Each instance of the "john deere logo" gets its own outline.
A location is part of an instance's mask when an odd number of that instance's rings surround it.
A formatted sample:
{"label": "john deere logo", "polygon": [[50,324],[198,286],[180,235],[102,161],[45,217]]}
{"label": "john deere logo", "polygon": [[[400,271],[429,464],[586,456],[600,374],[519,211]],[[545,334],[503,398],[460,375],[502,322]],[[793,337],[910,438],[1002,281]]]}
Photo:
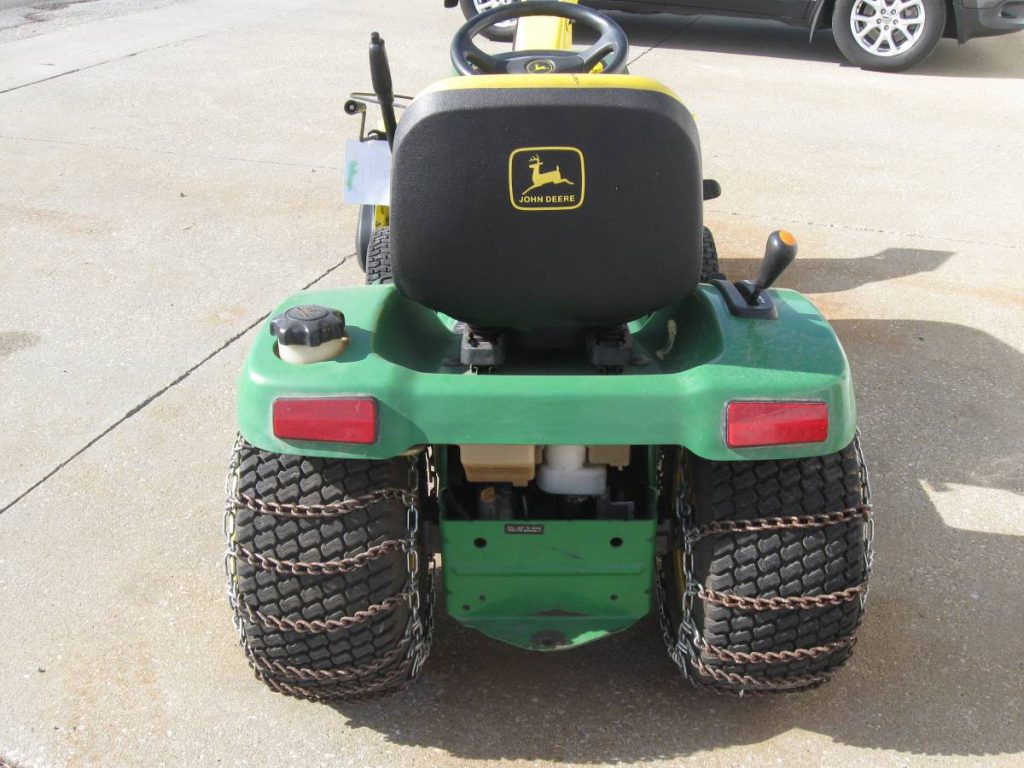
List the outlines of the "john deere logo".
{"label": "john deere logo", "polygon": [[530,61],[526,64],[525,68],[528,73],[535,74],[553,72],[555,69],[555,65],[553,61],[549,59],[535,59]]}
{"label": "john deere logo", "polygon": [[585,171],[583,154],[579,149],[571,147],[527,147],[514,150],[509,156],[509,191],[511,204],[518,210],[572,210],[580,207],[583,203],[585,190]]}

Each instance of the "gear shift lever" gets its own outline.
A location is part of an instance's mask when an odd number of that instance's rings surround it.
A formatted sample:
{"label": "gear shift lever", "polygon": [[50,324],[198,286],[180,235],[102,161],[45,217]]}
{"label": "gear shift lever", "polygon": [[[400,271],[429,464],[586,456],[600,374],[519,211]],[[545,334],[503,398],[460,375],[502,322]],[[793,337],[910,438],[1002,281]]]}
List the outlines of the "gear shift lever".
{"label": "gear shift lever", "polygon": [[752,305],[756,305],[761,292],[770,287],[793,261],[797,255],[798,247],[796,239],[791,233],[785,230],[777,230],[770,235],[767,241],[763,260],[758,277],[748,298],[748,302]]}
{"label": "gear shift lever", "polygon": [[770,235],[767,241],[763,261],[756,281],[745,280],[734,283],[724,279],[714,279],[710,281],[719,291],[731,314],[740,318],[770,320],[778,318],[778,311],[771,297],[766,291],[793,261],[798,251],[796,238],[786,230],[777,230]]}

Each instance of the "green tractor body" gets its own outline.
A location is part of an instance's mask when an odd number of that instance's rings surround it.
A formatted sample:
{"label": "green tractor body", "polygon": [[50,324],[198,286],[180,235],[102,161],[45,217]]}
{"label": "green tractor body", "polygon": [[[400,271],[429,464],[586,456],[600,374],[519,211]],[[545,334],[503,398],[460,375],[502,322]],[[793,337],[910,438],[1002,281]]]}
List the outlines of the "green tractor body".
{"label": "green tractor body", "polygon": [[[475,375],[459,362],[459,341],[454,321],[408,300],[390,284],[310,291],[287,298],[273,315],[295,306],[316,304],[343,312],[350,344],[339,358],[303,366],[286,363],[278,356],[276,340],[265,328],[258,334],[239,381],[237,407],[239,430],[248,443],[276,453],[348,459],[386,459],[421,446],[584,444],[588,445],[681,446],[704,459],[719,461],[799,458],[838,451],[853,440],[856,418],[848,362],[832,330],[813,304],[794,290],[771,290],[779,318],[763,322],[731,315],[719,291],[705,284],[684,300],[631,324],[635,362],[617,375],[600,375],[582,355],[560,360],[555,374],[548,360],[527,361],[494,375]],[[640,520],[529,520],[525,526],[497,521],[447,519],[444,493],[439,494],[441,551],[448,613],[462,623],[521,647],[545,650],[577,645],[625,628],[650,612],[658,494],[655,478],[649,478]],[[828,405],[828,436],[822,443],[733,449],[726,442],[726,407],[732,401],[816,402]],[[274,434],[274,401],[368,397],[377,404],[373,441],[365,444],[284,439]],[[438,467],[443,487],[448,466]]]}

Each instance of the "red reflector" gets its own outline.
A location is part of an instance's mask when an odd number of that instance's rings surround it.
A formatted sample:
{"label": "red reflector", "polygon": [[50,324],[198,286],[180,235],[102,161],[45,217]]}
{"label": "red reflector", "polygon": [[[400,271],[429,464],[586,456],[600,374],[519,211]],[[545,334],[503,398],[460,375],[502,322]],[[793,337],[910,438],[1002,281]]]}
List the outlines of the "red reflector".
{"label": "red reflector", "polygon": [[828,435],[828,407],[826,403],[762,402],[733,401],[728,404],[726,424],[727,445],[732,448],[824,442]]}
{"label": "red reflector", "polygon": [[278,399],[273,402],[273,430],[276,437],[284,439],[370,444],[377,440],[377,404],[375,399],[370,397]]}

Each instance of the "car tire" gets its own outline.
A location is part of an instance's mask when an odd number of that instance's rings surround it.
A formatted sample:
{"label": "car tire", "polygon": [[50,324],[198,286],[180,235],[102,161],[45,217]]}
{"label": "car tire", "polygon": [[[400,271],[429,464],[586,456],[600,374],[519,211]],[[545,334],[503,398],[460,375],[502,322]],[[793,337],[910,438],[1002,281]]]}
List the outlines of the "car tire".
{"label": "car tire", "polygon": [[[481,6],[495,7],[517,1],[517,0],[469,0],[459,0],[460,6],[464,16],[468,20],[473,18],[488,8],[481,8]],[[513,21],[492,26],[484,30],[481,35],[490,40],[500,42],[509,42],[514,40],[518,22]]]}
{"label": "car tire", "polygon": [[374,226],[375,215],[374,206],[370,205],[361,205],[359,209],[355,237],[355,247],[357,260],[360,268],[365,272],[366,268],[366,256],[371,236]]}
{"label": "car tire", "polygon": [[[912,6],[897,13],[896,17],[888,15],[893,9],[885,9],[885,15],[874,9],[864,0],[837,0],[833,12],[832,27],[837,46],[849,62],[864,69],[893,72],[906,70],[922,62],[933,52],[945,29],[947,9],[945,0],[915,0]],[[864,33],[859,40],[854,27]],[[869,17],[864,11],[874,11]],[[924,20],[915,23],[922,15]]]}
{"label": "car tire", "polygon": [[238,439],[232,459],[226,516],[228,591],[242,645],[257,678],[276,692],[308,700],[333,701],[360,698],[401,688],[417,676],[429,650],[432,595],[431,577],[410,511],[417,503],[420,467],[416,456],[381,461],[328,459],[269,453]]}
{"label": "car tire", "polygon": [[689,454],[681,461],[680,476],[685,479],[680,495],[687,501],[680,537],[690,538],[689,579],[687,583],[685,546],[660,559],[659,575],[667,640],[671,656],[697,687],[730,694],[775,693],[805,690],[821,686],[849,659],[861,619],[871,556],[866,474],[857,441],[840,452],[818,457],[788,460],[713,462]]}
{"label": "car tire", "polygon": [[713,279],[724,279],[725,275],[721,273],[717,249],[714,238],[709,228],[705,226],[703,230],[702,247],[701,282],[707,282]]}
{"label": "car tire", "polygon": [[365,269],[365,284],[370,285],[392,283],[390,232],[390,226],[384,226],[376,229],[372,232],[366,254]]}

